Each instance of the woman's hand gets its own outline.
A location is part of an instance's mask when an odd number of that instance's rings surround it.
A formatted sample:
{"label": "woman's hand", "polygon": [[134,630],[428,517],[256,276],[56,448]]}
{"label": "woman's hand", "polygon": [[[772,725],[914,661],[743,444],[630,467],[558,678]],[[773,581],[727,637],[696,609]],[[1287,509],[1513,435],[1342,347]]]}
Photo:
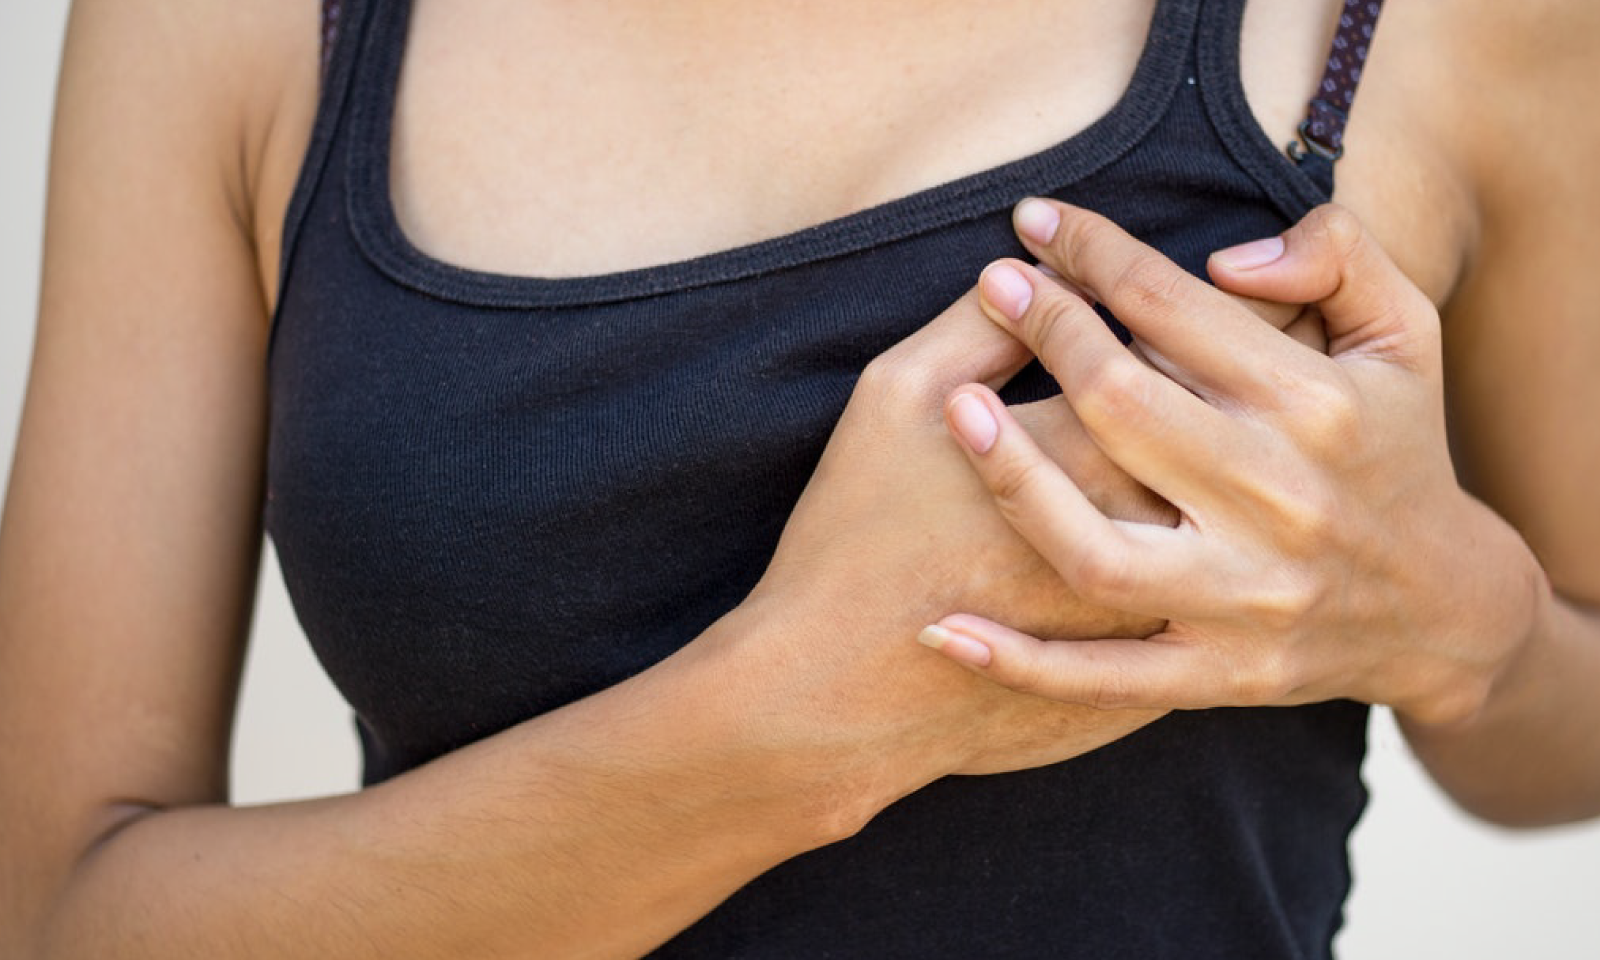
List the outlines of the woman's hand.
{"label": "woman's hand", "polygon": [[1458,487],[1445,440],[1438,314],[1348,213],[1321,207],[1283,236],[1215,254],[1209,267],[1219,286],[1242,296],[1315,305],[1326,325],[1330,353],[1325,357],[1251,317],[1235,300],[1196,279],[1098,216],[1043,200],[1020,206],[1017,223],[1032,251],[1074,285],[1106,304],[1137,337],[1153,370],[1116,341],[1085,303],[1027,265],[1000,261],[980,281],[985,312],[1039,354],[1098,448],[1181,513],[1177,528],[1107,517],[987,389],[974,384],[954,391],[947,408],[948,421],[1003,513],[1049,560],[1075,594],[1097,604],[1169,621],[1165,629],[1145,639],[1043,641],[977,616],[947,616],[923,638],[978,673],[1015,689],[1108,708],[1195,708],[1219,705],[1287,704],[1345,697],[1392,705],[1417,723],[1447,725],[1472,717],[1533,626],[1543,575],[1515,531]]}
{"label": "woman's hand", "polygon": [[[974,290],[919,332],[874,361],[863,374],[760,584],[739,611],[738,650],[747,654],[763,712],[794,717],[795,754],[816,757],[816,748],[859,756],[861,772],[895,782],[881,803],[945,773],[1011,770],[1066,759],[1109,742],[1156,718],[1162,711],[1106,711],[1014,693],[929,656],[909,642],[928,621],[954,607],[977,610],[1052,635],[1086,637],[1106,634],[1144,635],[1161,627],[1158,620],[1096,608],[1074,596],[1032,547],[1009,527],[942,427],[941,409],[951,388],[973,379],[999,386],[1032,358],[1023,346],[985,317]],[[1170,507],[1108,463],[1064,406],[1035,405],[1022,413],[1035,428],[1051,437],[1051,453],[1072,473],[1083,491],[1112,516],[1154,523],[1174,522]]]}
{"label": "woman's hand", "polygon": [[[760,624],[762,673],[806,697],[807,733],[834,731],[880,773],[887,757],[916,762],[917,753],[902,746],[914,740],[928,749],[920,774],[992,772],[1063,760],[1118,738],[1163,713],[1165,708],[1112,711],[1018,695],[927,656],[903,642],[950,608],[970,610],[1050,637],[1145,636],[1165,626],[1158,618],[1099,607],[1079,597],[1005,519],[951,444],[940,417],[950,390],[973,379],[997,388],[1033,357],[1016,338],[987,319],[975,289],[922,330],[877,359],[864,373],[804,496],[796,506],[768,573],[736,617]],[[1013,408],[1017,420],[1046,441],[1047,453],[1096,507],[1121,520],[1171,526],[1178,512],[1110,460],[1087,434],[1070,405],[1055,398]],[[1324,345],[1320,319],[1265,300],[1240,299],[1237,308],[1256,325],[1279,330],[1319,351]],[[886,752],[875,738],[887,735],[897,748]],[[787,658],[775,668],[767,660],[775,653]]]}

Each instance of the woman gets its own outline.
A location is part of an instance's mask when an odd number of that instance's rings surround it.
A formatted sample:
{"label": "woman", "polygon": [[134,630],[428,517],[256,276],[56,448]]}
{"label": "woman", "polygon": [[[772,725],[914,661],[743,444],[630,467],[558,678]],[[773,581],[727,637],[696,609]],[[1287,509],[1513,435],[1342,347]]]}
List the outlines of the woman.
{"label": "woman", "polygon": [[[1196,270],[1208,250],[1278,233],[1321,197],[1268,143],[1289,138],[1315,82],[1335,12],[1253,3],[1244,20],[1241,67],[1264,137],[1233,87],[1230,5],[987,6],[981,20],[966,5],[440,5],[344,7],[320,106],[311,13],[260,6],[85,4],[75,13],[62,98],[40,345],[0,556],[7,873],[5,929],[20,950],[47,955],[629,955],[677,937],[667,954],[1290,955],[1325,951],[1342,891],[1342,834],[1358,810],[1359,709],[1349,704],[1172,715],[1120,741],[1173,703],[1113,714],[1008,693],[910,643],[920,626],[961,609],[1050,637],[1142,636],[1162,623],[1076,602],[988,504],[938,420],[954,387],[1004,380],[1028,355],[965,291],[983,261],[1014,251],[1006,209],[1028,191],[1094,201]],[[1593,519],[1563,485],[1594,461],[1591,436],[1544,437],[1526,425],[1585,400],[1582,270],[1592,190],[1567,159],[1594,138],[1580,100],[1586,53],[1541,47],[1536,63],[1501,61],[1546,37],[1582,36],[1582,11],[1434,13],[1401,5],[1388,13],[1340,166],[1340,194],[1449,318],[1452,402],[1467,421],[1458,461],[1536,545],[1558,586],[1593,597]],[[361,716],[374,788],[349,798],[250,810],[223,809],[222,756],[265,473],[267,514],[308,632]],[[1072,407],[1060,401],[1026,409],[1082,487],[1122,517],[1170,516],[1072,432]],[[1573,741],[1512,819],[1587,813],[1584,699],[1545,683]],[[761,570],[862,363],[939,315],[863,378],[764,576]],[[1435,735],[1440,754],[1463,748],[1459,794],[1482,789],[1481,746]],[[1519,355],[1508,342],[1556,361],[1493,390]],[[1024,775],[936,780],[1063,760],[1115,739],[1110,748]],[[1140,310],[1117,312],[1163,359]],[[1038,162],[1009,163],[1073,134],[1108,117]],[[1033,372],[1012,387],[1018,400],[1047,392]],[[1303,275],[1284,299],[1321,297]]]}

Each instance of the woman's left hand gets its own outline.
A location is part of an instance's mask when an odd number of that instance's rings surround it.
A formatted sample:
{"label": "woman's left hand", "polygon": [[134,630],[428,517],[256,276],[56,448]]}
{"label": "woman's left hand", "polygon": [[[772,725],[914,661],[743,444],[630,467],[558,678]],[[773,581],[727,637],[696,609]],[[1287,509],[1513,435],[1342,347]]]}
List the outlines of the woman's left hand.
{"label": "woman's left hand", "polygon": [[1327,327],[1328,355],[1302,345],[1097,215],[1047,200],[1020,205],[1016,224],[1032,252],[1090,298],[1103,302],[1134,334],[1150,366],[1119,343],[1086,302],[1027,264],[1002,260],[980,280],[985,312],[1034,351],[1062,385],[1063,395],[1106,456],[1182,512],[1177,528],[1107,519],[1040,450],[990,389],[965,385],[950,398],[946,419],[1006,516],[1076,591],[1093,603],[1168,620],[1167,629],[1147,639],[1041,640],[977,617],[956,614],[923,632],[922,641],[999,683],[1045,696],[1109,708],[1289,704],[1345,697],[1392,705],[1416,723],[1447,725],[1473,717],[1531,629],[1544,576],[1516,531],[1458,486],[1446,443],[1438,313],[1347,211],[1321,207],[1284,235],[1216,253],[1208,267],[1219,287],[1243,297],[1315,305]]}

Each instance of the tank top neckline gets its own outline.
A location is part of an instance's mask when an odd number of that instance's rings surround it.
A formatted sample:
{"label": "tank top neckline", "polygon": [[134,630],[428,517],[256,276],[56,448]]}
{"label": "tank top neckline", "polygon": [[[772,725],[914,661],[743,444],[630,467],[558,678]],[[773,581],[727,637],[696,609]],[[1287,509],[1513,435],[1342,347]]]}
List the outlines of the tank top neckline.
{"label": "tank top neckline", "polygon": [[[1008,207],[1026,195],[1047,193],[1083,179],[1116,159],[1151,133],[1182,83],[1199,21],[1200,0],[1158,0],[1131,80],[1113,107],[1085,128],[1044,150],[827,221],[774,237],[677,261],[608,273],[556,278],[498,273],[455,265],[422,252],[401,229],[393,204],[390,170],[394,110],[407,36],[411,0],[370,5],[349,95],[352,124],[345,167],[347,214],[356,240],[366,257],[392,281],[438,299],[482,306],[532,309],[621,302],[759,276],[889,243]],[[1278,166],[1297,173],[1287,161]]]}

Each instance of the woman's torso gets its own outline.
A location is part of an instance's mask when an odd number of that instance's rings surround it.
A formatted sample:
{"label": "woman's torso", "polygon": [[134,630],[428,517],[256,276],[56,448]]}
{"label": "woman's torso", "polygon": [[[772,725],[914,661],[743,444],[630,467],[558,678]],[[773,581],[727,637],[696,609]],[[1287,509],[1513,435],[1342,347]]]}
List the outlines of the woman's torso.
{"label": "woman's torso", "polygon": [[[335,60],[331,80],[351,82],[302,190],[274,361],[269,517],[307,632],[362,718],[371,778],[383,777],[647,667],[736,601],[756,576],[857,369],[968,287],[986,258],[1016,251],[1005,244],[1006,191],[1050,191],[1132,223],[1194,270],[1209,247],[1280,229],[1318,197],[1249,123],[1218,42],[1231,42],[1233,4],[1162,3],[1159,57],[1143,43],[1149,9],[961,6],[473,5],[470,12],[421,3],[408,32],[395,7],[346,3],[361,48]],[[937,783],[879,817],[860,837],[775,869],[668,948],[684,955],[1001,955],[1073,942],[1086,956],[1317,955],[1335,926],[1346,882],[1341,843],[1360,807],[1360,710],[1343,703],[1285,711],[1217,711],[1172,718],[1074,764],[997,778]],[[1265,76],[1260,97],[1268,130],[1295,122],[1319,66],[1329,27],[1303,22],[1244,77]],[[1436,293],[1454,276],[1451,217],[1402,217],[1403,202],[1377,228],[1400,236]],[[1382,137],[1399,108],[1362,125],[1384,71],[1374,67],[1350,132],[1351,158]],[[1349,191],[1430,200],[1415,184],[1360,173]],[[860,298],[884,272],[916,292]],[[732,431],[700,401],[745,404]],[[990,823],[992,832],[954,835],[949,823]],[[1156,920],[1137,906],[1153,897],[1167,905]]]}

